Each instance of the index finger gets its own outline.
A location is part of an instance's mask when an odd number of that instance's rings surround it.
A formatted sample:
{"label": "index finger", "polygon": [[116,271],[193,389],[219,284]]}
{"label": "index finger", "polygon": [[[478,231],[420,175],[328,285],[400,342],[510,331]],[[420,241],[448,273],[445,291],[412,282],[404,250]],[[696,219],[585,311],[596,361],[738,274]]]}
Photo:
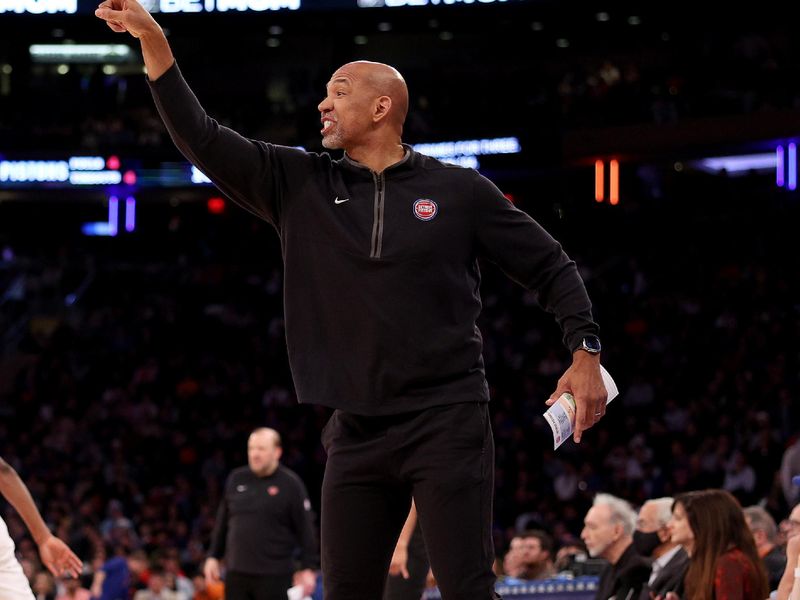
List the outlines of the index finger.
{"label": "index finger", "polygon": [[594,422],[594,416],[590,414],[592,410],[594,410],[593,404],[589,402],[584,395],[575,395],[574,397],[576,405],[576,419],[574,435],[574,440],[576,443],[580,443],[582,434],[585,430],[589,429]]}

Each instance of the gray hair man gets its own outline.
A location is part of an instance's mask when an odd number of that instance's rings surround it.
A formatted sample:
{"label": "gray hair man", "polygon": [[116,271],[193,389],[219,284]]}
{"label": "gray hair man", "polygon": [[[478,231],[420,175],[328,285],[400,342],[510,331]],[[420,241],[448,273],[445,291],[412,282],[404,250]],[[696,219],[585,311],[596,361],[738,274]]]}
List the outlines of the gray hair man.
{"label": "gray hair man", "polygon": [[647,600],[660,596],[665,597],[668,592],[673,592],[680,596],[685,575],[689,562],[689,558],[685,550],[679,545],[672,542],[668,525],[672,512],[673,499],[669,497],[647,500],[639,510],[636,529],[633,534],[633,544],[639,554],[653,559],[650,577],[640,594],[639,600]]}
{"label": "gray hair man", "polygon": [[611,597],[627,600],[638,598],[650,575],[650,567],[648,561],[637,553],[633,545],[633,532],[636,524],[637,514],[628,502],[609,494],[600,493],[594,499],[593,505],[586,515],[581,537],[592,557],[600,557],[610,562],[600,577],[596,600],[606,600]]}
{"label": "gray hair man", "polygon": [[771,515],[763,508],[759,506],[748,506],[743,511],[748,525],[753,535],[758,553],[762,560],[768,574],[770,589],[773,590],[777,588],[785,569],[787,560],[785,552],[777,543],[777,526]]}

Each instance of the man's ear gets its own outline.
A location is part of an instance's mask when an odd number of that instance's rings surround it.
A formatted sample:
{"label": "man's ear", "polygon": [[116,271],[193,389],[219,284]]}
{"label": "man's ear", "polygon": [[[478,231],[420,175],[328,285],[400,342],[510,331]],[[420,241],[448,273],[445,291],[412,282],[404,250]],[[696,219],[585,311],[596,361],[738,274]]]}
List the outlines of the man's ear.
{"label": "man's ear", "polygon": [[373,116],[373,120],[377,122],[383,119],[389,113],[392,106],[392,101],[391,97],[383,95],[377,98],[375,103]]}
{"label": "man's ear", "polygon": [[621,538],[624,534],[624,528],[622,524],[620,523],[615,523],[613,527],[614,527],[614,535],[613,539],[615,542]]}

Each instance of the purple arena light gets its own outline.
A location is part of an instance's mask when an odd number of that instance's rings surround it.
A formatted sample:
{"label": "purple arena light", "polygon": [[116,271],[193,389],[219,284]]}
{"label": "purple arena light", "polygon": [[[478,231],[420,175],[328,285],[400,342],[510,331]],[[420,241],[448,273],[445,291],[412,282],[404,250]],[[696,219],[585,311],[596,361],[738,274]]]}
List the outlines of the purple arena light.
{"label": "purple arena light", "polygon": [[128,197],[126,200],[125,223],[125,228],[127,232],[133,232],[135,228],[136,218],[136,201],[134,197]]}
{"label": "purple arena light", "polygon": [[108,202],[108,215],[109,235],[116,236],[118,232],[119,204],[119,199],[115,196],[110,196]]}

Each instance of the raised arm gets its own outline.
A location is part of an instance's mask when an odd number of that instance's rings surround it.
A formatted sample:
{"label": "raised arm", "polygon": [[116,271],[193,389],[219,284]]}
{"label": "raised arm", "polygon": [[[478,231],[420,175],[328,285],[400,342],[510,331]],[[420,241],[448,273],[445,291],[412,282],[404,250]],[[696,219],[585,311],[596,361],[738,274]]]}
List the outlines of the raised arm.
{"label": "raised arm", "polygon": [[168,70],[174,62],[174,57],[163,30],[146,9],[136,0],[104,0],[95,11],[96,16],[106,21],[107,25],[114,31],[119,33],[128,32],[134,37],[140,40],[145,64],[150,80],[155,81]]}
{"label": "raised arm", "polygon": [[116,32],[127,32],[140,41],[151,89],[157,109],[174,143],[184,156],[210,179],[219,189],[236,203],[279,228],[279,218],[285,181],[304,181],[308,176],[308,155],[302,151],[250,139],[222,125],[208,115],[182,75],[161,27],[137,0],[104,0],[94,13]]}

